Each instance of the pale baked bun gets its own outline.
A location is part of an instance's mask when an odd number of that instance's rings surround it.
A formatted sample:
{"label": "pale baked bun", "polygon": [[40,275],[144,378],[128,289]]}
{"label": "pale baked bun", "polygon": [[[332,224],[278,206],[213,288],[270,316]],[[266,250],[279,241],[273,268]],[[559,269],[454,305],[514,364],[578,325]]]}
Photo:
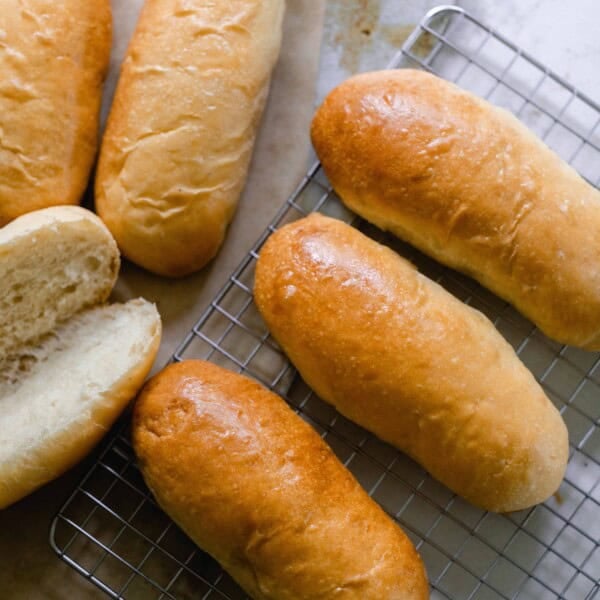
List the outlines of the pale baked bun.
{"label": "pale baked bun", "polygon": [[22,216],[0,230],[0,509],[7,506],[63,472],[85,455],[107,430],[141,386],[153,363],[160,342],[161,322],[155,306],[143,300],[135,300],[123,305],[100,306],[108,297],[117,277],[119,266],[118,249],[106,227],[94,214],[80,207],[51,207]]}
{"label": "pale baked bun", "polygon": [[231,0],[215,2],[196,0],[148,0],[144,6],[124,63],[102,146],[96,180],[96,209],[115,237],[123,254],[137,264],[157,274],[168,276],[184,276],[201,268],[214,257],[222,243],[244,184],[258,127],[267,96],[271,74],[279,53],[285,0]]}
{"label": "pale baked bun", "polygon": [[372,501],[317,433],[278,397],[252,380],[203,361],[188,361],[167,367],[146,385],[135,404],[132,441],[145,479],[160,505],[201,548],[212,554],[254,600],[296,600],[340,598],[346,600],[420,600],[430,597],[424,568],[412,544],[396,524]]}
{"label": "pale baked bun", "polygon": [[399,236],[443,263],[466,273],[512,304],[554,340],[592,350],[600,350],[600,192],[586,182],[510,113],[494,106],[448,82],[421,71],[404,69],[356,75],[332,91],[315,115],[312,127],[312,141],[331,183],[347,206],[374,224]]}
{"label": "pale baked bun", "polygon": [[105,434],[142,385],[152,366],[159,346],[161,329],[159,316],[153,304],[141,300],[84,310],[54,331],[39,344],[22,348],[20,355],[4,361],[0,367],[0,508],[4,508],[64,472],[84,457]]}
{"label": "pale baked bun", "polygon": [[78,203],[86,188],[92,164],[96,154],[102,89],[110,60],[112,19],[109,0],[1,0],[0,5],[0,198],[0,226],[22,214],[49,206]]}
{"label": "pale baked bun", "polygon": [[118,248],[110,233],[99,218],[89,211],[79,207],[68,206],[44,209],[22,216],[0,230],[0,361],[24,344],[40,338],[54,329],[57,323],[64,321],[82,309],[106,301],[117,279],[120,263]]}
{"label": "pale baked bun", "polygon": [[255,273],[255,302],[270,330],[303,377],[321,398],[335,406],[342,414],[413,457],[437,479],[474,504],[488,510],[502,512],[520,510],[545,500],[560,487],[568,459],[568,434],[561,416],[510,346],[484,315],[463,303],[417,271],[411,263],[342,222],[316,214],[286,226],[274,233],[262,248]]}

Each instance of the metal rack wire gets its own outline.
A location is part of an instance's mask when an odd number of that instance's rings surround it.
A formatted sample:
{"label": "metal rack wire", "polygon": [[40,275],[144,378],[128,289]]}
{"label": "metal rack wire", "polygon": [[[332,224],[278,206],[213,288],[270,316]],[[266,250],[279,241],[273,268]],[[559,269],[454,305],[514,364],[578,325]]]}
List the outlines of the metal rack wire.
{"label": "metal rack wire", "polygon": [[[515,310],[467,278],[449,270],[352,216],[340,203],[316,164],[235,272],[173,356],[173,360],[203,358],[255,378],[285,397],[301,416],[314,425],[365,488],[406,530],[425,560],[435,598],[464,599],[600,599],[600,355],[560,345],[546,338]],[[268,333],[253,304],[252,291],[255,260],[264,241],[279,226],[316,210],[346,220],[411,259],[421,270],[464,301],[481,310],[491,318],[560,409],[570,432],[571,454],[567,476],[558,494],[543,505],[508,515],[489,514],[468,505],[430,477],[410,459],[353,425],[316,397],[299,378]],[[213,560],[196,548],[156,506],[136,467],[125,420],[52,522],[50,541],[58,555],[113,598],[202,598],[235,600],[246,597]],[[430,10],[405,44],[395,64],[430,70],[512,111],[593,184],[600,184],[600,106],[492,29],[453,5]]]}

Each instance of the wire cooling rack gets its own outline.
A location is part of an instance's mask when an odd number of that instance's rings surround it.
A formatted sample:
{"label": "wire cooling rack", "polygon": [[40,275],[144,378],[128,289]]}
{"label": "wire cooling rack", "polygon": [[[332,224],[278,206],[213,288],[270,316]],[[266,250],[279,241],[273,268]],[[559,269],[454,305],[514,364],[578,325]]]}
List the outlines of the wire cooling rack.
{"label": "wire cooling rack", "polygon": [[[285,397],[303,418],[312,423],[365,488],[406,531],[424,558],[432,586],[432,597],[455,599],[600,599],[600,355],[560,345],[548,339],[508,305],[463,276],[446,269],[407,246],[382,234],[344,209],[332,191],[319,166],[315,165],[178,349],[172,359],[203,358],[255,378]],[[262,244],[277,227],[316,210],[346,220],[410,258],[423,271],[461,299],[487,314],[540,382],[565,419],[570,433],[571,453],[566,479],[555,497],[533,509],[505,515],[486,513],[464,502],[427,475],[417,464],[337,414],[333,409],[319,400],[295,373],[267,331],[252,301],[254,264]],[[115,599],[237,599],[246,597],[212,559],[197,549],[157,507],[142,480],[134,460],[126,421],[103,449],[97,461],[60,510],[51,527],[51,544],[60,557]],[[600,172],[600,107],[510,41],[457,7],[441,7],[428,13],[407,41],[395,65],[417,66],[438,74],[512,111],[596,186]]]}

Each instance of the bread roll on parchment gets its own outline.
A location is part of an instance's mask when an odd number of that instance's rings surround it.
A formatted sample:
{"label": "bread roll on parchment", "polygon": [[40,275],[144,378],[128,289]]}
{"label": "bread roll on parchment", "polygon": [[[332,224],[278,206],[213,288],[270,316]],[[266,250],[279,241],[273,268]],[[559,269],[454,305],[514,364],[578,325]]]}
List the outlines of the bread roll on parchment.
{"label": "bread roll on parchment", "polygon": [[97,134],[103,82],[108,69],[111,46],[111,13],[109,0],[0,0],[0,227],[22,214],[53,205],[77,204],[84,192],[97,148]]}
{"label": "bread roll on parchment", "polygon": [[355,76],[333,90],[315,115],[312,127],[312,141],[332,184],[348,207],[378,226],[399,236],[443,263],[464,272],[518,308],[545,333],[558,341],[591,350],[600,350],[600,194],[509,113],[429,73],[402,69]]}
{"label": "bread roll on parchment", "polygon": [[499,512],[519,510],[547,499],[561,484],[568,457],[568,433],[560,415],[511,348],[484,315],[461,302],[419,272],[409,262],[342,222],[316,214],[281,228],[268,239],[260,254],[255,275],[255,301],[271,332],[307,382],[320,397],[334,405],[341,413],[410,455],[445,485],[477,506]]}
{"label": "bread roll on parchment", "polygon": [[106,227],[96,215],[78,206],[51,207],[24,215],[0,229],[0,510],[8,506],[64,472],[83,458],[104,435],[139,389],[151,368],[158,350],[161,334],[161,321],[155,305],[139,298],[123,304],[104,305],[117,278],[120,261],[116,244]]}
{"label": "bread roll on parchment", "polygon": [[124,63],[102,146],[96,183],[96,209],[116,239],[123,254],[137,264],[160,275],[182,276],[200,269],[215,256],[222,242],[244,184],[257,130],[268,92],[271,73],[279,53],[285,0],[233,0],[214,2],[195,0],[146,0]]}
{"label": "bread roll on parchment", "polygon": [[421,600],[429,597],[424,568],[412,544],[395,523],[369,497],[314,430],[291,411],[284,401],[252,380],[203,361],[187,361],[167,367],[146,385],[136,403],[133,424],[133,443],[146,482],[165,511],[202,548],[211,554],[255,600],[311,600],[337,598],[348,600]]}

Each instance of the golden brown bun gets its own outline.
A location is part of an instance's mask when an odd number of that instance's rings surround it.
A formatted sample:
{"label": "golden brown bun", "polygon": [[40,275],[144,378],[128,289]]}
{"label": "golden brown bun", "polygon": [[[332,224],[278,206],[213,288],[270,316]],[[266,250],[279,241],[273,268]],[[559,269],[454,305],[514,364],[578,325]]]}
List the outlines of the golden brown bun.
{"label": "golden brown bun", "polygon": [[136,403],[133,425],[133,442],[145,480],[162,507],[200,547],[212,554],[255,600],[323,600],[336,597],[342,600],[412,600],[428,598],[428,588],[423,566],[411,542],[391,519],[371,500],[348,471],[339,462],[324,441],[277,396],[251,380],[203,361],[189,361],[169,366],[146,385]]}
{"label": "golden brown bun", "polygon": [[259,122],[268,92],[270,76],[279,52],[284,0],[235,0],[212,2],[197,0],[147,0],[125,60],[102,147],[96,183],[96,209],[116,239],[124,255],[146,269],[165,276],[183,276],[201,268],[214,257],[222,243],[243,187]]}
{"label": "golden brown bun", "polygon": [[425,72],[402,69],[355,76],[332,91],[316,114],[312,127],[312,141],[334,188],[351,209],[383,229],[390,231],[442,262],[468,274],[514,305],[552,339],[592,350],[600,350],[600,194],[509,113]]}
{"label": "golden brown bun", "polygon": [[85,190],[97,147],[97,132],[103,82],[107,72],[110,57],[112,20],[109,0],[6,0],[1,0],[0,10],[0,227],[25,212],[60,204],[77,204]]}
{"label": "golden brown bun", "polygon": [[522,362],[485,316],[460,302],[389,249],[378,244],[344,223],[317,214],[284,227],[271,236],[263,248],[256,268],[255,301],[270,330],[304,378],[320,397],[334,405],[342,414],[409,454],[445,485],[474,504],[488,510],[505,512],[522,509],[545,500],[558,488],[565,471],[568,454],[567,430],[560,416]]}

